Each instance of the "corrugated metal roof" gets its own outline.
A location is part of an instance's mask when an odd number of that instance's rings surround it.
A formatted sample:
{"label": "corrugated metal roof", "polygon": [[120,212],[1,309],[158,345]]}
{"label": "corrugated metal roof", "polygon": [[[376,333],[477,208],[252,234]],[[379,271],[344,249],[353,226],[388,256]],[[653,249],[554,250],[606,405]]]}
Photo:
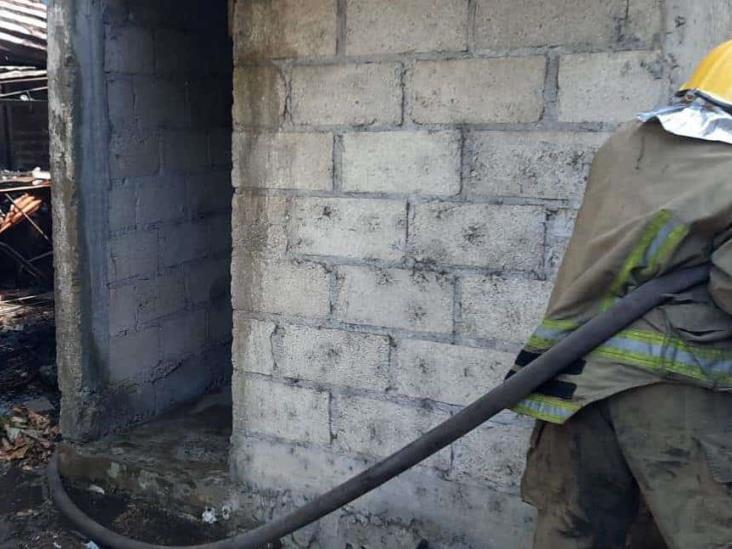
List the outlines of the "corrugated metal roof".
{"label": "corrugated metal roof", "polygon": [[15,83],[33,81],[44,81],[47,77],[47,71],[44,69],[37,69],[32,67],[12,66],[4,66],[0,65],[0,83]]}
{"label": "corrugated metal roof", "polygon": [[37,67],[46,67],[47,26],[46,21],[47,8],[43,0],[0,0],[0,65],[27,65]]}

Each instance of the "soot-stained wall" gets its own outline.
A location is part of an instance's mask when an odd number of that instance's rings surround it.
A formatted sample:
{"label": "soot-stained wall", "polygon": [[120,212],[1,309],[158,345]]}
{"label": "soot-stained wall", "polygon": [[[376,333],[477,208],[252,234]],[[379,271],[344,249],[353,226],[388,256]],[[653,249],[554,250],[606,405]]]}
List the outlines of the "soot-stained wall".
{"label": "soot-stained wall", "polygon": [[[391,452],[452,414],[499,382],[542,313],[579,204],[593,153],[618,124],[668,98],[675,82],[723,32],[704,37],[710,20],[729,19],[730,9],[717,2],[713,11],[657,0],[273,0],[232,2],[235,58],[233,271],[234,337],[234,465],[247,490],[260,496],[251,512],[261,518],[300,503]],[[514,548],[530,546],[532,511],[519,500],[518,487],[532,422],[507,412],[381,489],[287,540],[297,547],[414,547],[424,537],[432,547]]]}
{"label": "soot-stained wall", "polygon": [[[54,86],[57,108],[79,125],[75,138],[93,159],[78,160],[75,184],[83,187],[78,197],[81,247],[80,316],[89,318],[88,330],[81,329],[88,361],[81,369],[83,375],[81,396],[72,396],[74,388],[64,392],[69,398],[88,402],[83,413],[70,406],[65,409],[70,434],[91,435],[154,415],[230,379],[231,307],[230,303],[231,211],[231,44],[228,34],[226,1],[185,1],[107,0],[89,3],[78,2],[70,15],[62,6],[52,6],[52,23],[68,16],[65,28],[73,27],[75,43],[64,43],[69,62],[76,63],[85,96],[61,97],[62,85]],[[64,146],[67,160],[75,151],[67,139]],[[57,26],[55,48],[59,48],[62,30]]]}
{"label": "soot-stained wall", "polygon": [[[732,14],[727,0],[692,3],[673,0],[229,0],[234,41],[233,233],[228,233],[229,53],[224,4],[189,0],[51,0],[49,12],[50,117],[60,381],[64,435],[70,438],[92,436],[159,412],[226,378],[231,317],[227,300],[230,241],[232,257],[234,435],[231,457],[243,511],[264,520],[315,496],[453,414],[498,381],[541,314],[577,209],[592,155],[608,133],[639,110],[666,99],[708,47],[728,37]],[[292,547],[414,547],[423,538],[438,548],[528,547],[533,511],[519,500],[518,485],[531,422],[506,413],[381,489],[284,540]]]}

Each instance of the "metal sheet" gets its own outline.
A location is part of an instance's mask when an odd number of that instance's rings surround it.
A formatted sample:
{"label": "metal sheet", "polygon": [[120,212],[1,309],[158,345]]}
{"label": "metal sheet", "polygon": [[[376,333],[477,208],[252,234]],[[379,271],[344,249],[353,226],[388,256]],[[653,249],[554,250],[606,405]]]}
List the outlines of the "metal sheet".
{"label": "metal sheet", "polygon": [[47,28],[46,17],[47,9],[45,3],[40,0],[0,0],[0,64],[5,65],[10,64],[46,67]]}

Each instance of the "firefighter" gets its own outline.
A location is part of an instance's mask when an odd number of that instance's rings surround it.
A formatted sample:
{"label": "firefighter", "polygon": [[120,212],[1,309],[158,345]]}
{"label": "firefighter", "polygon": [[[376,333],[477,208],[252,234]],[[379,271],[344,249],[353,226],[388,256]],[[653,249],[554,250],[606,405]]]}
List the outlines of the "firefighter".
{"label": "firefighter", "polygon": [[[530,444],[522,487],[523,498],[538,510],[534,547],[539,549],[624,548],[656,528],[662,538],[658,546],[674,549],[732,548],[732,218],[732,40],[713,50],[679,92],[677,101],[621,127],[598,152],[592,166],[585,197],[544,318],[522,350],[510,375],[546,351],[568,334],[644,282],[678,269],[711,263],[710,282],[675,295],[522,401],[514,410],[538,419]],[[646,523],[647,530],[628,535],[645,505],[653,520]]]}

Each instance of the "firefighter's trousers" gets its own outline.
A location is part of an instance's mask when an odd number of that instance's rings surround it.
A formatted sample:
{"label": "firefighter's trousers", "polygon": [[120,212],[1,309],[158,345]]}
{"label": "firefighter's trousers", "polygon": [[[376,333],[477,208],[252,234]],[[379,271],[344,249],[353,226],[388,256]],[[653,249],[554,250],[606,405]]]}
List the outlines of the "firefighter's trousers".
{"label": "firefighter's trousers", "polygon": [[[610,549],[667,547],[671,549],[713,549],[732,548],[732,394],[679,384],[660,383],[624,392],[586,407],[562,425],[538,422],[533,435],[522,485],[523,498],[538,509],[534,549]],[[639,520],[639,510],[646,506],[654,520]],[[652,542],[656,525],[664,541]]]}

